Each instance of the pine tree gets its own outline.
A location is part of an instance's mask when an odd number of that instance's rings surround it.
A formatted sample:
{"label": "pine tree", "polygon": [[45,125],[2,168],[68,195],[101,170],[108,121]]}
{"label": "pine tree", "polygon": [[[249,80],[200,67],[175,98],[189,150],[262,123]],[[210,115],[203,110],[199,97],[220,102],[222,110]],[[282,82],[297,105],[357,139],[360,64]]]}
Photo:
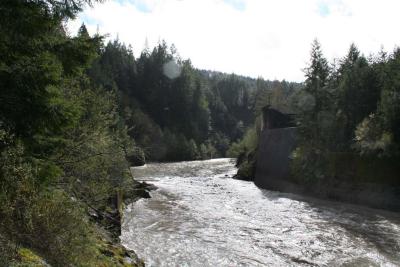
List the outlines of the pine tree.
{"label": "pine tree", "polygon": [[300,107],[301,112],[300,117],[300,127],[301,139],[310,145],[320,147],[322,144],[322,135],[321,122],[325,119],[324,116],[329,109],[330,104],[329,93],[326,87],[329,75],[329,66],[327,61],[323,55],[320,44],[316,39],[312,45],[310,56],[311,54],[310,65],[305,70],[305,74],[306,78],[304,90],[303,100]]}
{"label": "pine tree", "polygon": [[337,93],[338,95],[337,107],[338,121],[340,128],[336,129],[342,139],[337,141],[342,150],[349,150],[354,141],[354,132],[356,127],[361,121],[372,113],[376,111],[379,95],[379,87],[375,72],[373,70],[364,56],[362,56],[356,46],[352,44],[346,57],[343,59],[338,71],[339,72]]}

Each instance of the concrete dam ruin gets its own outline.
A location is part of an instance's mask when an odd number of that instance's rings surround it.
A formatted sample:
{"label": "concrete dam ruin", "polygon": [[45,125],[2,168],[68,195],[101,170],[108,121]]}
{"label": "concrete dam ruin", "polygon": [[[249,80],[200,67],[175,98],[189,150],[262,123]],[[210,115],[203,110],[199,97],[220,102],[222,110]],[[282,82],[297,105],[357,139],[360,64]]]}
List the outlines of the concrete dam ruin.
{"label": "concrete dam ruin", "polygon": [[266,189],[279,190],[286,187],[290,191],[295,191],[293,184],[289,182],[290,178],[290,168],[291,154],[296,146],[296,138],[297,128],[295,127],[294,114],[285,114],[277,110],[267,106],[263,110],[262,130],[257,155],[257,161],[254,182],[258,187]]}

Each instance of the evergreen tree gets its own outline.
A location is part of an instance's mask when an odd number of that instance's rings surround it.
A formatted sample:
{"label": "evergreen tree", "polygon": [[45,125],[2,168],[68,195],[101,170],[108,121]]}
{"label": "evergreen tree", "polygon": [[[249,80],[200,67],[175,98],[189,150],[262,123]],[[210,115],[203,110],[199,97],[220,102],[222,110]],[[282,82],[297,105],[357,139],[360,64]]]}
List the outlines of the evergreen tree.
{"label": "evergreen tree", "polygon": [[379,91],[378,82],[375,74],[365,58],[361,56],[356,46],[353,43],[350,47],[347,57],[343,61],[339,68],[338,85],[338,101],[337,105],[338,123],[341,126],[336,128],[337,132],[340,133],[342,140],[338,140],[338,144],[342,150],[350,147],[354,142],[354,132],[357,125],[366,117],[375,111],[379,96]]}
{"label": "evergreen tree", "polygon": [[325,115],[331,106],[329,92],[326,87],[329,75],[329,68],[327,60],[323,56],[319,42],[314,39],[311,50],[311,54],[310,65],[305,70],[306,79],[304,89],[304,95],[300,96],[304,99],[300,104],[299,130],[302,142],[312,147],[321,147],[324,140],[322,125],[325,119]]}

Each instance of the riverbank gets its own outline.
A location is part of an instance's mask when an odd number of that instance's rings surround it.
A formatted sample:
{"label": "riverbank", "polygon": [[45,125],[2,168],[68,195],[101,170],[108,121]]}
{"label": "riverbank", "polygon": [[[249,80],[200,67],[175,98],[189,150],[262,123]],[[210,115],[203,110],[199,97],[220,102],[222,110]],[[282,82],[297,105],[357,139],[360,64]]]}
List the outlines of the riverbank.
{"label": "riverbank", "polygon": [[153,185],[143,182],[138,182],[133,179],[128,181],[120,188],[116,192],[114,196],[110,198],[108,207],[107,207],[105,212],[100,213],[97,211],[92,210],[90,214],[91,219],[93,220],[98,227],[99,239],[98,243],[101,253],[112,261],[113,265],[111,266],[136,267],[144,267],[144,261],[138,257],[136,253],[132,250],[130,250],[123,246],[120,241],[121,229],[123,218],[123,212],[126,206],[142,198],[150,198],[149,191],[156,189]]}
{"label": "riverbank", "polygon": [[253,164],[254,168],[253,182],[260,188],[277,191],[305,195],[332,200],[367,206],[369,207],[400,212],[400,182],[398,178],[400,171],[399,158],[382,158],[371,156],[362,156],[355,153],[338,153],[326,152],[319,155],[321,163],[312,174],[305,172],[304,165],[293,159],[297,143],[297,129],[293,128],[265,129],[261,135],[256,158]]}
{"label": "riverbank", "polygon": [[[128,249],[122,245],[120,241],[121,227],[123,216],[123,211],[126,205],[130,204],[142,198],[150,198],[149,192],[155,188],[154,186],[143,182],[136,182],[133,178],[125,183],[122,189],[116,190],[114,195],[109,198],[107,207],[101,210],[96,209],[92,207],[88,207],[87,218],[91,223],[91,233],[94,238],[95,247],[92,252],[97,255],[98,263],[105,267],[145,267],[144,263],[133,250]],[[13,267],[47,267],[52,266],[47,263],[45,258],[43,257],[33,249],[25,247],[17,247],[16,256],[10,266]]]}
{"label": "riverbank", "polygon": [[353,204],[361,205],[373,208],[382,209],[398,212],[400,211],[400,187],[370,182],[366,183],[342,179],[330,179],[309,183],[302,183],[292,177],[274,177],[265,172],[255,166],[255,164],[263,164],[255,161],[245,165],[240,166],[238,173],[233,177],[236,179],[254,182],[256,186],[262,189],[271,190],[286,193],[290,193],[307,196]]}
{"label": "riverbank", "polygon": [[290,193],[330,200],[337,201],[345,203],[361,205],[373,208],[382,209],[398,212],[400,211],[400,188],[385,185],[370,183],[352,183],[335,180],[320,182],[311,185],[300,184],[289,180],[269,179],[258,175],[254,182],[259,188],[286,193]]}

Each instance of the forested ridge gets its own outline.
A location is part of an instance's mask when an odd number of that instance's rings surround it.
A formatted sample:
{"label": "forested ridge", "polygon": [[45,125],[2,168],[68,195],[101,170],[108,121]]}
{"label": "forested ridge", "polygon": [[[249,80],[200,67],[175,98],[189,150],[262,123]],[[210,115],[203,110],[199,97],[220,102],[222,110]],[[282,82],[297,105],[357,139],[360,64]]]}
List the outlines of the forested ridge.
{"label": "forested ridge", "polygon": [[93,1],[75,0],[58,1],[48,0],[4,0],[0,4],[0,138],[0,266],[42,266],[45,262],[53,266],[140,266],[142,261],[135,259],[134,253],[127,251],[115,242],[120,217],[118,197],[125,195],[134,199],[143,186],[132,180],[129,171],[129,166],[142,164],[146,161],[168,161],[202,159],[226,156],[228,149],[242,138],[248,127],[254,123],[254,112],[260,108],[259,97],[281,99],[301,85],[292,83],[257,79],[196,69],[189,60],[181,58],[174,47],[161,42],[153,49],[146,49],[135,58],[131,48],[116,40],[106,42],[103,36],[97,34],[90,36],[84,24],[74,36],[67,33],[65,24]]}
{"label": "forested ridge", "polygon": [[139,152],[137,160],[137,165],[145,158],[151,161],[167,161],[203,159],[226,156],[226,152],[232,143],[241,139],[246,129],[254,123],[254,114],[260,94],[265,94],[274,90],[281,92],[292,91],[301,84],[275,81],[268,81],[213,71],[201,70],[194,68],[189,60],[185,60],[180,57],[174,45],[168,46],[163,40],[152,50],[145,48],[137,59],[133,56],[132,49],[117,40],[109,42],[100,49],[99,56],[87,72],[94,83],[108,91],[115,91],[118,96],[118,104],[120,114],[128,128],[128,134],[138,145]]}

